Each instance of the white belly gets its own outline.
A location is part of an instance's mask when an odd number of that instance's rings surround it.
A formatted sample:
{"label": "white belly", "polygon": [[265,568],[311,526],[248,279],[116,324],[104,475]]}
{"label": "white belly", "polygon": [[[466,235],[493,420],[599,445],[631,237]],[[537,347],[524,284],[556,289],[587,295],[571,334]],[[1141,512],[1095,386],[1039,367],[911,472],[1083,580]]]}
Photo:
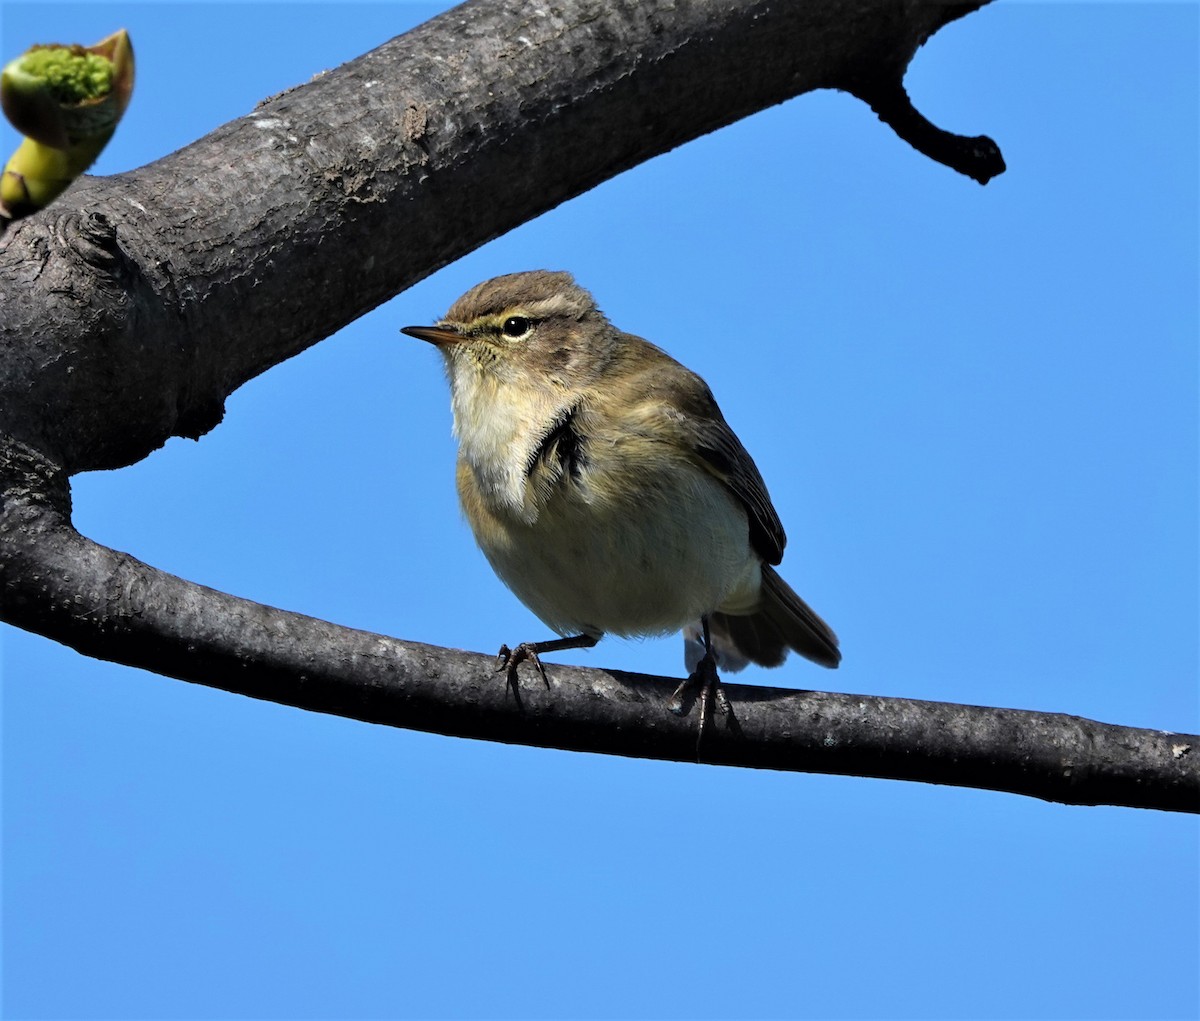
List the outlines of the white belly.
{"label": "white belly", "polygon": [[715,610],[744,613],[756,607],[761,579],[759,558],[751,551],[746,511],[720,482],[697,467],[686,466],[671,473],[644,471],[641,481],[622,479],[622,498],[612,498],[613,480],[591,471],[580,482],[563,485],[539,510],[533,522],[505,518],[500,527],[476,528],[476,538],[496,573],[537,616],[559,634],[643,636],[673,632]]}

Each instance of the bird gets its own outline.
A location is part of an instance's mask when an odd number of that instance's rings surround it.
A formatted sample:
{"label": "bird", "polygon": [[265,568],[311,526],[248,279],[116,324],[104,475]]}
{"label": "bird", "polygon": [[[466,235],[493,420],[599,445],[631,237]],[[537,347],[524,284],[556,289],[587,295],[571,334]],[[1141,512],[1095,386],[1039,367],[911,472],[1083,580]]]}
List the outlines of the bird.
{"label": "bird", "polygon": [[433,326],[406,326],[402,333],[433,344],[444,358],[458,446],[456,482],[463,513],[488,563],[503,582],[559,638],[501,647],[498,659],[515,691],[519,664],[532,660],[548,685],[540,654],[595,645],[602,636],[643,637],[684,631],[687,678],[672,697],[671,708],[681,712],[685,684],[700,684],[702,729],[709,691],[716,690],[723,711],[729,706],[719,688],[718,670],[735,671],[750,663],[778,667],[791,650],[824,667],[835,668],[842,659],[836,634],[776,571],[787,540],[757,465],[726,421],[706,382],[656,345],[616,328],[569,272],[538,270],[496,276],[469,289]]}

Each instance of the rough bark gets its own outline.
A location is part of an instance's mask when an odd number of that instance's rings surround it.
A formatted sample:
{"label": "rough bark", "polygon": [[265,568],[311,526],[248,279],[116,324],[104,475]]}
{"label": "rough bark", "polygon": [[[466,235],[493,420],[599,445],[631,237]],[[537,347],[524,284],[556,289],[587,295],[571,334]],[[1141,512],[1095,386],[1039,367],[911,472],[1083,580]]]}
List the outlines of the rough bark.
{"label": "rough bark", "polygon": [[70,472],[133,464],[174,435],[198,437],[220,421],[226,396],[248,379],[302,350],[469,250],[629,167],[764,107],[815,88],[840,87],[868,96],[885,117],[978,177],[1001,167],[993,143],[914,129],[901,78],[916,48],[943,23],[978,6],[915,5],[897,0],[789,4],[728,0],[702,2],[579,0],[552,5],[487,0],[463,5],[329,73],[274,98],[181,151],[128,174],[82,180],[46,213],[10,227],[0,245],[0,430],[47,453]]}
{"label": "rough bark", "polygon": [[220,421],[226,396],[248,379],[300,351],[468,250],[641,161],[768,105],[818,87],[842,88],[859,96],[919,150],[983,182],[1004,168],[990,139],[952,136],[927,123],[909,104],[901,79],[914,51],[941,25],[978,7],[911,4],[900,0],[829,0],[800,4],[564,0],[552,7],[483,0],[465,5],[312,82],[264,102],[254,113],[149,166],[114,178],[83,180],[48,211],[11,227],[0,241],[0,609],[3,619],[96,656],[245,694],[369,721],[497,740],[642,756],[910,779],[1007,790],[1070,803],[1110,803],[1193,811],[1200,808],[1200,771],[1195,738],[1108,726],[1067,716],[728,685],[734,716],[716,718],[697,749],[695,719],[665,712],[673,680],[551,667],[552,690],[527,683],[514,698],[484,657],[401,642],[258,605],[175,578],[81,537],[70,525],[69,475],[134,463],[175,435],[198,437]]}

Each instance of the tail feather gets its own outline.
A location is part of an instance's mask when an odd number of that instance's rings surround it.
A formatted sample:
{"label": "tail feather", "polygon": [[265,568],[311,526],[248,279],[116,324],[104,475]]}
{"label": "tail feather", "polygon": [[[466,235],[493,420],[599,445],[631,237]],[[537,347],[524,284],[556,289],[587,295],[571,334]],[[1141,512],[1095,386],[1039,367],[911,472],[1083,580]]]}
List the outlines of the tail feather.
{"label": "tail feather", "polygon": [[[762,598],[759,608],[751,615],[710,614],[709,619],[710,635],[719,666],[728,671],[739,670],[749,661],[769,668],[781,665],[790,649],[821,666],[836,668],[841,658],[836,634],[783,580],[771,566],[764,564],[762,568]],[[685,661],[697,657],[699,628],[685,629]]]}

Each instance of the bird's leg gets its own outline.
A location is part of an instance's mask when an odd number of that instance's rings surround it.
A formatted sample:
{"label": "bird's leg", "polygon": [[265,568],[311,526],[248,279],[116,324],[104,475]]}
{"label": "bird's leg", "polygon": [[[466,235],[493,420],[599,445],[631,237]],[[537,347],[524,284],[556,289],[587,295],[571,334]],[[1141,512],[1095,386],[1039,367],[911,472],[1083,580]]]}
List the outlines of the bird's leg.
{"label": "bird's leg", "polygon": [[703,643],[705,651],[692,674],[679,684],[668,703],[669,710],[677,714],[682,714],[684,710],[684,695],[688,687],[699,686],[699,730],[697,740],[697,750],[703,737],[709,710],[710,699],[714,699],[718,709],[725,716],[732,712],[730,704],[721,686],[710,636],[708,619],[705,615],[701,619]]}
{"label": "bird's leg", "polygon": [[531,661],[537,668],[547,688],[549,688],[548,678],[538,654],[578,648],[593,648],[597,643],[600,637],[584,634],[534,643],[523,642],[512,650],[505,644],[499,649],[497,670],[506,670],[507,685],[516,693],[517,689],[517,669],[522,662]]}

